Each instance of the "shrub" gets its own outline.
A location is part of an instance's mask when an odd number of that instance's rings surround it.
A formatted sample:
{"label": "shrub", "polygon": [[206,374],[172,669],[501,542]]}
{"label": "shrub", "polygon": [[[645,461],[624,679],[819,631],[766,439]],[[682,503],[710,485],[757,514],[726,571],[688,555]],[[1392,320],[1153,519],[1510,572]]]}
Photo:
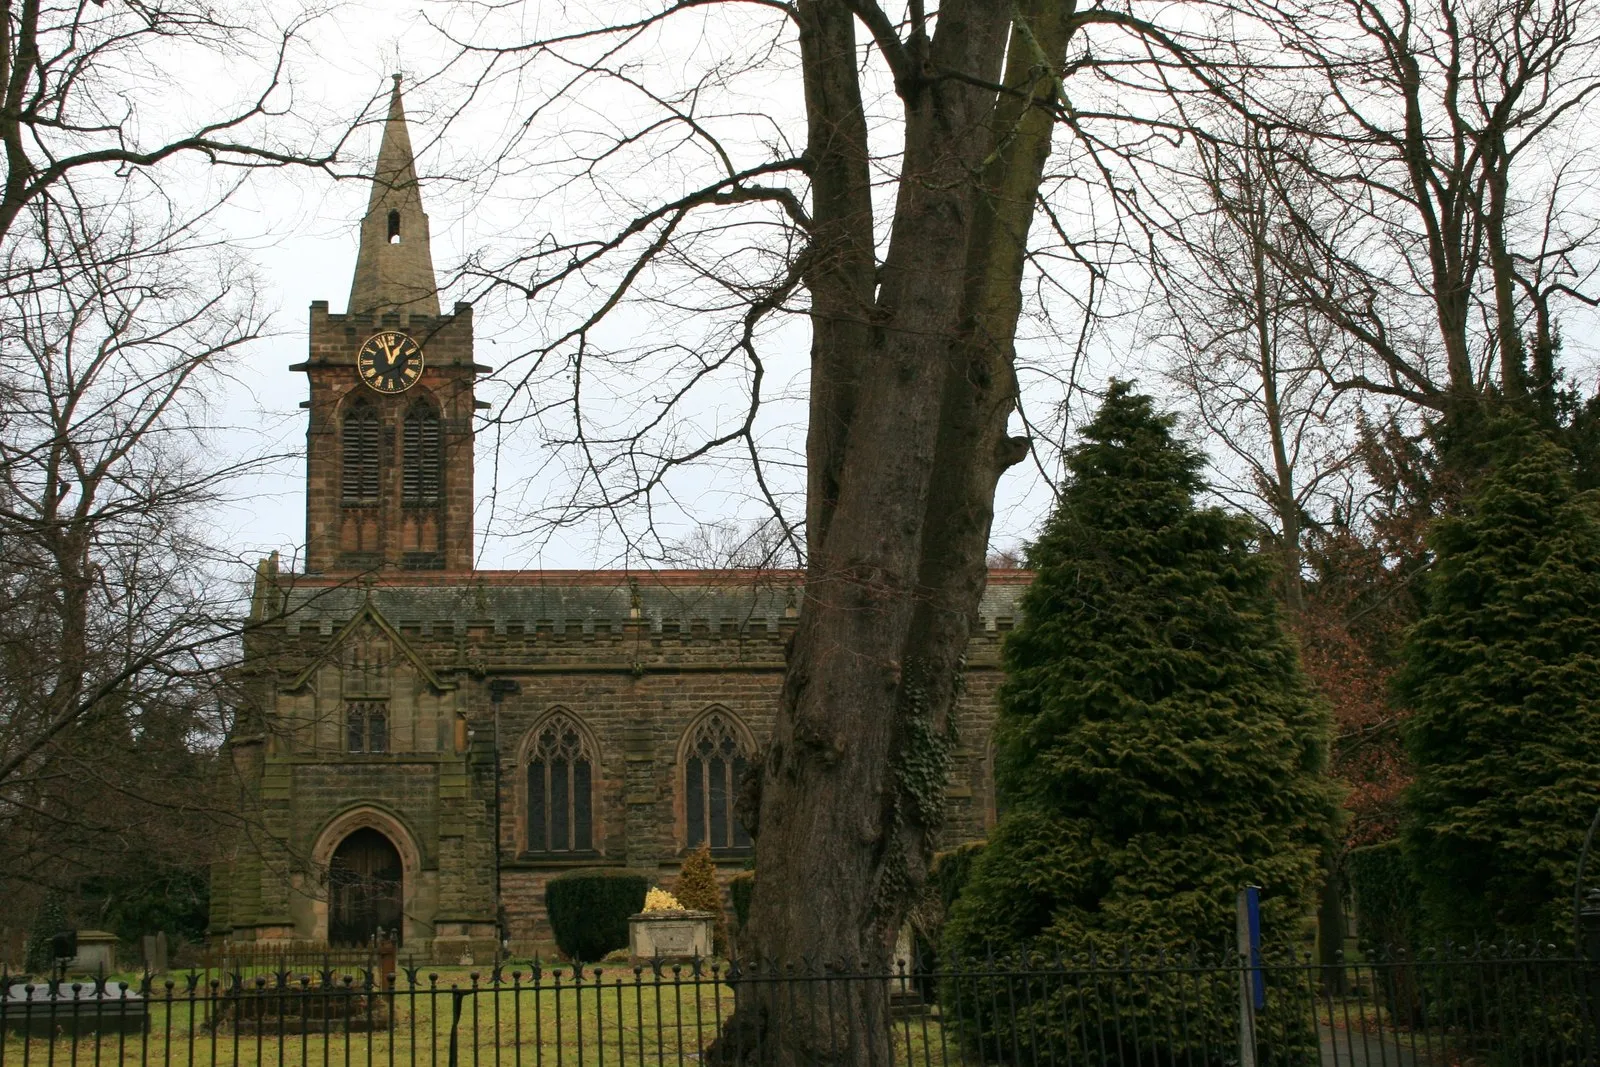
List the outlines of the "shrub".
{"label": "shrub", "polygon": [[1346,858],[1346,872],[1355,900],[1362,951],[1370,953],[1412,952],[1418,947],[1421,912],[1420,889],[1398,839],[1353,849]]}
{"label": "shrub", "polygon": [[684,908],[713,913],[713,938],[714,952],[721,955],[726,953],[727,931],[721,891],[708,843],[703,845],[685,858],[674,886],[674,894]]}
{"label": "shrub", "polygon": [[729,884],[729,890],[734,913],[736,928],[742,931],[749,919],[749,913],[755,885],[755,870],[744,870],[734,875]]}
{"label": "shrub", "polygon": [[28,935],[26,950],[26,965],[29,971],[41,976],[51,973],[55,965],[52,941],[55,936],[67,930],[67,921],[63,907],[58,897],[53,893],[45,898],[36,914]]}
{"label": "shrub", "polygon": [[967,884],[972,872],[974,863],[985,847],[985,841],[976,841],[962,844],[936,854],[929,874],[929,884],[943,910],[947,912],[952,907]]}
{"label": "shrub", "polygon": [[582,870],[557,876],[547,883],[545,894],[547,913],[559,950],[573,961],[598,961],[613,951],[627,947],[629,942],[628,918],[642,910],[651,880],[640,874],[619,870]]}
{"label": "shrub", "polygon": [[651,888],[647,893],[643,910],[647,912],[662,911],[678,911],[684,908],[680,901],[672,894],[660,888]]}
{"label": "shrub", "polygon": [[89,879],[81,886],[81,899],[98,927],[115,932],[123,942],[137,945],[142,936],[162,931],[195,944],[206,939],[209,899],[209,874],[205,867],[167,863],[154,856],[131,855],[123,872]]}
{"label": "shrub", "polygon": [[981,853],[985,845],[982,840],[962,844],[936,854],[930,867],[928,879],[917,904],[909,914],[913,935],[914,958],[908,962],[915,974],[917,988],[926,1001],[932,1002],[938,999],[937,983],[933,977],[939,968],[940,954],[939,948],[949,910],[966,884],[971,872],[974,859]]}
{"label": "shrub", "polygon": [[[1428,968],[1419,969],[1411,965],[1422,945],[1422,915],[1420,887],[1399,839],[1352,850],[1346,858],[1346,872],[1355,900],[1362,952],[1386,965],[1385,978],[1377,991],[1386,1010],[1397,1020],[1420,1020],[1424,995],[1418,981],[1425,978]],[[1441,1000],[1436,990],[1432,998],[1437,1004]]]}

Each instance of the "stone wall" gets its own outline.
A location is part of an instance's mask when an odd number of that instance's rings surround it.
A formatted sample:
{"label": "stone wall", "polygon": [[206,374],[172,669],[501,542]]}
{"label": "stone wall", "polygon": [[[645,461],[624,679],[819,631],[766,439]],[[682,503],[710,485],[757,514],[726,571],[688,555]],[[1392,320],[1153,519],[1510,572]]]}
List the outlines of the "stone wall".
{"label": "stone wall", "polygon": [[[317,929],[315,853],[343,812],[371,808],[389,818],[419,856],[417,878],[428,886],[411,901],[418,935],[450,937],[445,957],[490,951],[498,910],[518,950],[550,946],[542,896],[549,877],[578,867],[627,866],[668,884],[688,846],[682,750],[686,735],[711,709],[740,725],[756,748],[770,731],[783,671],[784,647],[796,623],[794,576],[754,579],[707,575],[546,575],[423,575],[352,585],[300,576],[272,577],[257,594],[262,607],[283,606],[288,614],[251,637],[249,670],[262,679],[265,746],[251,758],[263,824],[282,854],[276,860],[237,855],[215,897],[239,937],[279,930],[310,938]],[[989,754],[1000,639],[1011,623],[1022,581],[1002,575],[988,597],[969,654],[968,682],[958,710],[959,750],[948,797],[947,844],[982,836],[994,815]],[[593,752],[594,850],[583,854],[529,853],[525,769],[530,736],[557,710],[586,730]],[[390,702],[394,749],[378,756],[343,752],[339,710],[348,695],[379,691]],[[743,855],[718,857],[725,878],[744,865]]]}

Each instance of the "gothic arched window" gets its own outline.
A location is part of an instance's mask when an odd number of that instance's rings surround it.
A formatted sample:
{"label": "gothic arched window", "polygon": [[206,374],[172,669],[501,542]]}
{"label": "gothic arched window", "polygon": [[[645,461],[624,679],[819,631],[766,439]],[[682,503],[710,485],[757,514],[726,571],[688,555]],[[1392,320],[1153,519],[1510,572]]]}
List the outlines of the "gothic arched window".
{"label": "gothic arched window", "polygon": [[410,507],[432,506],[437,504],[441,491],[442,453],[439,415],[432,407],[420,403],[407,410],[403,426],[403,504]]}
{"label": "gothic arched window", "polygon": [[376,410],[368,404],[358,402],[345,413],[343,421],[341,446],[343,463],[341,489],[341,499],[346,504],[364,504],[375,503],[379,494],[381,459],[379,418]]}
{"label": "gothic arched window", "polygon": [[592,755],[584,731],[566,714],[558,712],[548,717],[537,729],[527,756],[527,849],[532,852],[584,852],[593,850],[592,789]]}
{"label": "gothic arched window", "polygon": [[690,732],[684,751],[684,770],[687,846],[692,849],[708,841],[713,851],[749,849],[752,839],[733,812],[735,797],[751,756],[750,746],[745,733],[729,712],[716,710],[702,717]]}

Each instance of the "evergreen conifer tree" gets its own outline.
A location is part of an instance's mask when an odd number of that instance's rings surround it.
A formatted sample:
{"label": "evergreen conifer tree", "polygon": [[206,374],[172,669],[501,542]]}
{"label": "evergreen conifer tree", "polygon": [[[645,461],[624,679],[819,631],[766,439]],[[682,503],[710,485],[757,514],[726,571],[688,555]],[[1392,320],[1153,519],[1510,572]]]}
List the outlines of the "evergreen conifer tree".
{"label": "evergreen conifer tree", "polygon": [[997,783],[1009,805],[953,911],[945,932],[945,951],[961,959],[1033,945],[1073,953],[1125,944],[1218,947],[1232,939],[1234,895],[1246,883],[1262,886],[1264,925],[1282,934],[1308,914],[1319,877],[1318,854],[1334,826],[1336,793],[1325,775],[1328,717],[1309,689],[1273,598],[1273,563],[1255,550],[1250,523],[1219,509],[1197,507],[1202,459],[1172,435],[1172,421],[1124,382],[1115,384],[1068,461],[1070,480],[1029,561],[1039,573],[1022,600],[1022,619],[1006,640],[997,739]]}
{"label": "evergreen conifer tree", "polygon": [[1571,456],[1522,422],[1507,420],[1495,427],[1494,462],[1456,514],[1439,518],[1429,535],[1435,561],[1427,578],[1427,611],[1408,636],[1396,692],[1412,709],[1406,737],[1416,776],[1406,798],[1406,841],[1420,883],[1428,932],[1435,936],[1476,937],[1570,936],[1573,877],[1584,833],[1600,799],[1600,497],[1576,490]]}
{"label": "evergreen conifer tree", "polygon": [[713,951],[720,956],[726,952],[726,921],[721,888],[717,878],[715,865],[708,843],[702,843],[698,849],[685,858],[674,886],[674,895],[685,909],[713,912]]}

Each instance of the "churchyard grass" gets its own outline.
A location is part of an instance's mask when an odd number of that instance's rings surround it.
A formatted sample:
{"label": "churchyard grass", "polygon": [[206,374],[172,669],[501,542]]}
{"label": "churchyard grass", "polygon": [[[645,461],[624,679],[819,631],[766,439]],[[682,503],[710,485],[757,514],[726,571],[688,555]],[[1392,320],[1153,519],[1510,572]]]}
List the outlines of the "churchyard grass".
{"label": "churchyard grass", "polygon": [[[470,968],[432,968],[419,971],[414,987],[401,975],[393,994],[374,994],[370,1011],[358,985],[338,989],[325,1000],[350,1005],[351,1019],[335,1018],[328,1033],[302,1025],[300,1018],[269,1015],[259,1027],[232,1025],[229,1000],[202,975],[191,998],[184,975],[173,974],[171,994],[158,979],[149,1000],[149,1026],[145,1032],[72,1035],[70,1024],[26,1038],[8,1028],[0,1045],[0,1067],[113,1067],[118,1064],[176,1067],[512,1067],[539,1064],[603,1067],[607,1062],[682,1066],[695,1063],[734,1011],[734,990],[706,972],[697,982],[686,967],[676,975],[667,967],[658,981],[647,967],[637,977],[632,968],[621,965],[588,972],[575,988],[567,968],[558,983],[548,968],[535,988],[524,969],[515,980],[509,966],[498,988]],[[959,1063],[955,1048],[945,1049],[937,1018],[922,1016],[897,1022],[896,1053],[917,1064]],[[812,995],[819,1010],[828,1009],[830,991],[824,983],[799,995]],[[384,1000],[393,1004],[394,1025],[384,1026]],[[77,1010],[84,1019],[96,1013],[95,1004],[85,1002]],[[324,1000],[310,981],[309,1003]],[[453,1051],[450,1026],[460,1004]],[[265,997],[272,998],[271,981],[262,977]],[[120,976],[137,992],[137,976]]]}
{"label": "churchyard grass", "polygon": [[[631,969],[619,969],[576,987],[564,980],[558,991],[548,973],[536,990],[524,976],[517,990],[509,979],[496,990],[480,976],[475,989],[469,969],[437,968],[420,973],[415,989],[401,979],[392,998],[379,993],[369,1013],[358,995],[352,1019],[333,1021],[330,1033],[308,1032],[296,1018],[268,1017],[259,1028],[234,1026],[225,1017],[227,998],[204,996],[190,1000],[180,977],[169,999],[158,981],[149,1002],[150,1022],[146,1033],[114,1034],[25,1038],[10,1031],[4,1037],[3,1067],[127,1062],[202,1067],[310,1067],[322,1065],[450,1064],[451,1017],[460,1001],[454,1062],[462,1066],[577,1061],[580,1043],[591,1063],[600,1049],[630,1060],[673,1062],[701,1050],[733,1008],[733,992],[725,986],[672,980],[670,971],[658,985],[648,977],[636,987]],[[394,1026],[384,1028],[382,999],[393,1003]],[[335,1001],[352,997],[341,991],[331,995]],[[95,1006],[84,1004],[82,1015],[92,1015]]]}

